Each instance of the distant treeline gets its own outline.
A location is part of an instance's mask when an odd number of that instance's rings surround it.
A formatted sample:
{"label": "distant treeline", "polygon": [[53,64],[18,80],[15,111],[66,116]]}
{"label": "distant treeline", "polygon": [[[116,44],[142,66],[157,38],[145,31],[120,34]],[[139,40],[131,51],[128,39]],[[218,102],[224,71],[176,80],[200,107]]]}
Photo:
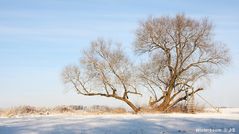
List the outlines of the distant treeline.
{"label": "distant treeline", "polygon": [[47,107],[43,107],[25,106],[21,106],[10,108],[4,109],[0,109],[0,116],[5,117],[26,116],[24,115],[46,115],[59,114],[63,114],[68,113],[68,114],[72,113],[77,114],[95,114],[114,113],[125,113],[127,112],[126,109],[118,107],[114,108],[106,106],[95,105],[91,106],[73,105],[62,105],[51,108]]}

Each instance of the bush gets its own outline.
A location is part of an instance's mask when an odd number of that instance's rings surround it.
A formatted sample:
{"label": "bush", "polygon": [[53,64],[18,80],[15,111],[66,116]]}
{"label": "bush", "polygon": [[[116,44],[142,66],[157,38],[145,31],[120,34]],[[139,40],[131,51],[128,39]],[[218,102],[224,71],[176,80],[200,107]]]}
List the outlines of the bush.
{"label": "bush", "polygon": [[4,113],[3,109],[0,109],[0,116]]}
{"label": "bush", "polygon": [[[61,113],[73,112],[75,110],[71,108],[72,107],[66,106],[62,105],[64,106],[58,106],[54,108],[53,109],[54,112]],[[51,109],[51,111],[52,111],[52,110]]]}
{"label": "bush", "polygon": [[71,105],[68,107],[74,110],[83,110],[87,108],[81,105]]}
{"label": "bush", "polygon": [[18,106],[20,107],[16,107],[8,109],[3,112],[3,114],[9,117],[15,116],[18,115],[23,115],[34,114],[38,112],[36,108],[31,106]]}
{"label": "bush", "polygon": [[112,109],[106,106],[94,105],[90,107],[89,107],[86,108],[87,113],[88,112],[98,112],[96,113],[100,112],[102,113],[103,112],[110,112]]}
{"label": "bush", "polygon": [[112,108],[112,113],[126,113],[127,112],[126,109],[122,108],[114,108],[113,110]]}
{"label": "bush", "polygon": [[195,111],[198,112],[205,112],[205,106],[203,105],[196,104],[195,107]]}
{"label": "bush", "polygon": [[204,112],[205,107],[203,105],[195,104],[193,111],[189,112],[187,108],[184,104],[180,103],[179,104],[173,107],[172,107],[165,111],[165,112],[169,112],[169,113],[173,112],[180,113],[193,113],[200,112]]}

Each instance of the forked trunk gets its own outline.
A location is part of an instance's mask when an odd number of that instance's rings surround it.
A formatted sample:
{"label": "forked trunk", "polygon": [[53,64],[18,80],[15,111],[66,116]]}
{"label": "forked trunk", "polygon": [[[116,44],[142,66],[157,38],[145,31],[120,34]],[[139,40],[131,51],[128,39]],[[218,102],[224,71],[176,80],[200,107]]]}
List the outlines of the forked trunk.
{"label": "forked trunk", "polygon": [[168,109],[167,108],[170,106],[171,98],[171,94],[174,87],[174,84],[176,79],[176,75],[175,75],[170,82],[170,83],[167,90],[166,94],[162,103],[158,106],[158,110],[160,111],[164,111]]}

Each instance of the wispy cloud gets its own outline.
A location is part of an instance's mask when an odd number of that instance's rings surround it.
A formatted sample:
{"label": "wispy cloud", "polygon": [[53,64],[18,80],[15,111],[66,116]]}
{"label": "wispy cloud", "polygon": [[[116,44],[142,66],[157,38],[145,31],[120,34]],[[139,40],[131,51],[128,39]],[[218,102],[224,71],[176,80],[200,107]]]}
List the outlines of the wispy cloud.
{"label": "wispy cloud", "polygon": [[82,37],[90,35],[92,32],[93,31],[88,31],[79,29],[61,28],[35,28],[37,27],[31,28],[13,27],[6,27],[0,26],[0,35],[17,36],[30,36],[28,37],[36,36],[40,36],[57,37],[80,37],[80,36]]}

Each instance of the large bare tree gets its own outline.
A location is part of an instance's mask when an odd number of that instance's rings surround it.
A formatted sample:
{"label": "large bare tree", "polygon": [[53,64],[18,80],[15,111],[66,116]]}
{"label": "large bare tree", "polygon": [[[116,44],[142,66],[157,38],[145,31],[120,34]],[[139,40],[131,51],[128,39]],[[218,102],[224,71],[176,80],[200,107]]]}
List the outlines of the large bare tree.
{"label": "large bare tree", "polygon": [[158,107],[159,110],[165,110],[170,107],[175,105],[179,102],[186,99],[189,96],[203,89],[201,88],[195,89],[195,82],[201,79],[220,72],[223,66],[228,64],[230,60],[228,50],[223,43],[213,40],[213,35],[212,24],[206,19],[197,20],[185,17],[184,15],[178,15],[175,17],[163,17],[157,18],[149,17],[146,21],[142,22],[136,32],[135,50],[140,54],[148,54],[150,61],[142,63],[140,70],[140,75],[141,82],[151,93],[150,105]]}
{"label": "large bare tree", "polygon": [[137,113],[140,109],[129,99],[130,95],[142,95],[137,91],[134,70],[134,66],[122,50],[119,44],[112,46],[110,42],[105,41],[101,39],[99,39],[91,43],[91,46],[89,50],[85,51],[82,57],[80,62],[80,66],[68,66],[64,69],[63,74],[63,78],[65,83],[71,84],[78,94],[89,96],[98,96],[111,97],[124,102],[133,109],[133,111]]}

